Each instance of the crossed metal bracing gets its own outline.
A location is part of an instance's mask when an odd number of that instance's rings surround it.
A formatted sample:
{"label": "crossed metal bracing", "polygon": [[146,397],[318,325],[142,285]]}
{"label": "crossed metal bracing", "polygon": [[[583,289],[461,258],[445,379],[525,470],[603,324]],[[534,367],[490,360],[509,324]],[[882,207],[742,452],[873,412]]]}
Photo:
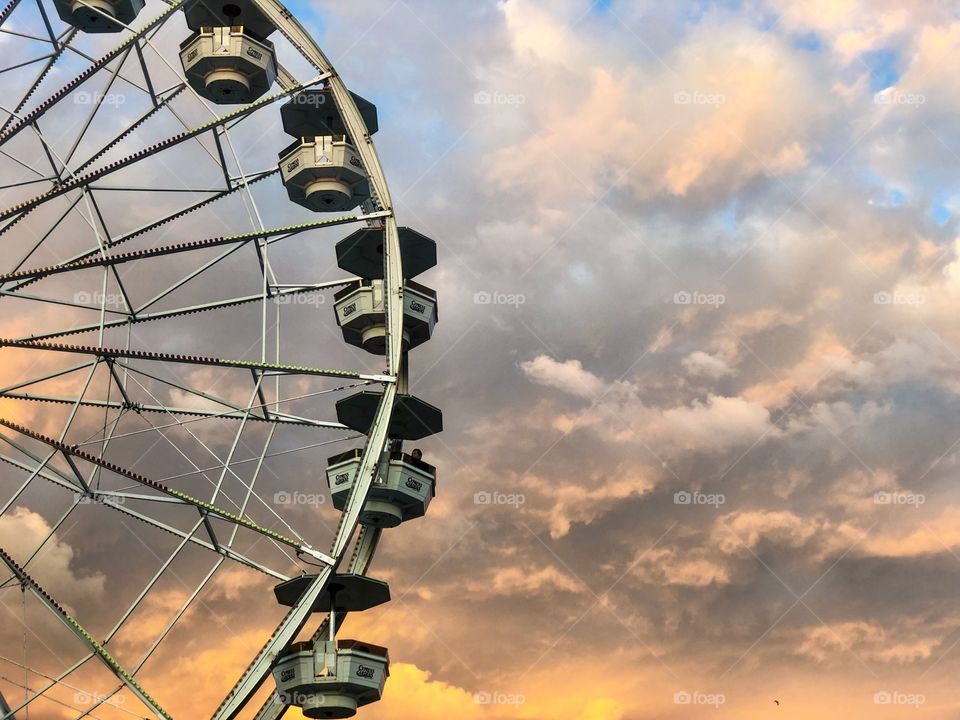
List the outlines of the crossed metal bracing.
{"label": "crossed metal bracing", "polygon": [[[119,692],[132,693],[156,718],[170,716],[136,680],[139,673],[225,565],[238,565],[280,581],[318,566],[317,580],[285,617],[215,714],[216,719],[237,717],[267,676],[273,659],[307,623],[313,602],[333,568],[345,562],[352,572],[366,573],[377,546],[380,530],[356,530],[360,510],[382,453],[401,366],[401,276],[396,225],[388,188],[372,143],[345,85],[309,35],[279,2],[257,1],[311,76],[300,83],[286,67],[279,67],[278,91],[234,110],[208,105],[184,80],[177,61],[164,52],[181,0],[148,6],[134,28],[112,38],[116,45],[107,50],[62,22],[42,0],[12,0],[0,10],[0,56],[5,37],[24,44],[24,56],[0,59],[0,161],[12,170],[0,175],[0,310],[7,319],[25,317],[29,321],[0,343],[2,358],[17,358],[16,380],[0,382],[0,459],[6,469],[0,505],[0,522],[38,486],[62,492],[67,504],[28,557],[15,559],[0,547],[0,603],[6,593],[31,594],[86,647],[86,653],[58,674],[42,673],[4,654],[0,659],[27,672],[21,699],[8,695],[1,716],[16,717],[43,700],[69,706],[80,717],[96,718]],[[281,354],[281,312],[357,279],[286,278],[277,258],[287,247],[350,223],[384,228],[387,346],[385,361],[356,370],[289,361]],[[258,191],[279,183],[274,161],[254,168],[238,138],[294,92],[326,81],[353,137],[370,178],[372,197],[355,215],[269,223]],[[112,514],[143,541],[158,534],[171,539],[169,547],[157,548],[158,567],[104,635],[97,639],[30,575],[38,556],[91,505]],[[338,524],[330,553],[320,551],[260,494],[274,458],[324,450],[328,444],[366,441],[357,483]],[[107,649],[169,570],[191,552],[211,562],[140,657],[123,668]],[[174,341],[197,339],[233,312],[260,308],[252,345],[231,356],[187,350]],[[370,384],[383,389],[380,410],[365,438],[316,410],[331,410],[331,400]],[[106,666],[120,683],[81,708],[50,695],[92,660]],[[199,169],[171,187],[160,185],[154,175],[170,176],[174,153],[190,153]],[[147,458],[155,445],[178,463],[168,472],[145,472],[131,449],[144,447]],[[234,287],[216,275],[247,269],[259,286],[242,294],[218,296],[218,290]],[[118,126],[103,121],[119,96],[145,101]],[[148,191],[158,198],[120,222],[109,211]],[[272,696],[256,717],[279,718],[286,709]],[[299,432],[306,440],[292,447],[276,448],[279,432]],[[223,224],[247,227],[221,236],[202,230]],[[74,75],[53,72],[65,64],[84,63]],[[3,83],[15,78],[30,78],[13,93]],[[329,327],[328,346],[342,344]],[[183,330],[192,321],[201,322],[198,330]],[[206,429],[224,433],[213,441]]]}

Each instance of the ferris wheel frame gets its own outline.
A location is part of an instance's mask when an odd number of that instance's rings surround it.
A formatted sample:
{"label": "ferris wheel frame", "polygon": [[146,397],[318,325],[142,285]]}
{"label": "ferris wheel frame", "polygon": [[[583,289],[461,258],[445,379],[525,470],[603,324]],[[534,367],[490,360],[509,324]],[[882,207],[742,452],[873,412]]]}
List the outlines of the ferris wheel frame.
{"label": "ferris wheel frame", "polygon": [[[372,196],[362,205],[363,214],[343,221],[375,220],[383,225],[384,241],[385,370],[381,373],[332,374],[379,384],[383,390],[362,451],[357,478],[344,510],[329,554],[293,541],[289,544],[319,566],[316,574],[214,713],[212,720],[234,718],[245,709],[267,678],[278,657],[306,626],[316,601],[333,573],[346,562],[351,572],[365,575],[376,551],[382,530],[359,525],[360,515],[384,456],[393,409],[398,393],[406,393],[407,377],[406,355],[403,348],[404,283],[398,227],[389,187],[371,136],[350,91],[325,54],[292,13],[276,0],[251,0],[318,74],[302,84],[281,66],[277,79],[282,91],[228,113],[215,114],[212,121],[170,140],[171,144],[182,142],[213,129],[221,159],[229,149],[241,168],[235,148],[222,148],[217,129],[222,128],[229,146],[228,124],[302,88],[325,82],[367,172]],[[124,165],[114,164],[101,171],[79,175],[138,125],[188,87],[163,91],[152,87],[142,53],[154,33],[184,4],[183,0],[164,0],[169,7],[136,29],[124,25],[127,38],[77,77],[30,112],[23,109],[62,54],[73,49],[71,43],[79,31],[73,27],[55,36],[41,0],[36,0],[49,33],[52,50],[35,82],[0,126],[0,146],[23,130],[36,133],[45,148],[49,147],[35,120],[77,89],[82,82],[100,71],[111,72],[111,84],[120,76],[121,62],[113,71],[105,70],[111,61],[137,52],[155,106],[118,138],[43,195],[20,205],[0,210],[0,219],[8,222],[0,230],[5,233],[34,208],[76,189],[88,204],[89,184]],[[134,680],[135,671],[127,672],[6,553],[0,553],[0,559],[88,648],[90,654],[61,676],[65,676],[92,656],[99,657],[157,718],[171,717]],[[47,465],[51,455],[79,455],[60,438],[48,438],[1,419],[0,424],[50,446],[50,457],[32,456],[34,463],[22,462],[22,469],[32,474],[25,485],[37,476],[65,487],[75,487],[75,478],[68,480]],[[193,537],[202,520],[189,534],[117,504],[113,507],[182,537],[182,544],[200,545],[223,556],[208,577],[228,558],[280,578],[271,570],[216,542]],[[63,333],[51,333],[19,340],[0,341],[2,346],[73,352],[76,348],[49,342]],[[171,498],[243,526],[243,512],[236,516],[182,494]],[[288,707],[273,693],[255,716],[260,720],[281,717]],[[123,325],[124,317],[107,321],[105,308],[99,322],[73,332],[99,329],[101,341],[106,327]],[[17,283],[0,291],[0,295],[14,294],[37,278],[25,275],[2,280]],[[241,174],[237,188],[249,194],[249,185],[273,173],[250,176]],[[0,11],[0,29],[22,1],[13,0]],[[131,162],[150,157],[171,146],[151,147],[137,154]],[[276,413],[276,421],[309,425],[308,419]],[[235,407],[236,416],[244,423],[252,417],[249,407]],[[66,263],[97,263],[97,257],[74,257]],[[185,313],[219,306],[214,303],[180,309]],[[64,436],[82,401],[82,394],[70,413]],[[319,626],[314,637],[321,637],[328,631],[329,620]],[[261,362],[261,370],[278,372],[286,369]],[[64,159],[56,158],[50,165],[66,170]],[[110,505],[111,492],[104,492],[99,499]],[[16,387],[4,389],[9,397],[17,398]],[[43,398],[48,401],[74,402],[72,398]],[[103,459],[89,454],[81,459],[96,462]],[[103,12],[87,2],[81,3],[95,12]],[[308,291],[337,283],[312,285]],[[282,292],[303,292],[305,288],[292,288]],[[171,411],[158,402],[157,411]],[[20,392],[20,399],[37,399]],[[342,615],[337,615],[334,626],[342,622]],[[154,317],[164,317],[164,311],[156,311]],[[98,103],[91,111],[89,125]],[[251,295],[246,301],[261,299]],[[257,390],[265,374],[261,372]],[[19,493],[3,509],[10,507]],[[111,351],[114,358],[123,356]]]}

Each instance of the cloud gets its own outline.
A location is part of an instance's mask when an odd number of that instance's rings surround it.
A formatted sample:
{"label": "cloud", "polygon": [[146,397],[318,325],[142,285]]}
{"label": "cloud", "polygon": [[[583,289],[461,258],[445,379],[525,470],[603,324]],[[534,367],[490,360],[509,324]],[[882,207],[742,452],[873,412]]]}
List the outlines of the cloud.
{"label": "cloud", "polygon": [[[801,643],[796,649],[797,654],[809,657],[818,663],[830,662],[844,662],[851,656],[876,662],[902,664],[927,660],[942,644],[944,638],[931,635],[923,638],[911,637],[910,633],[915,632],[917,628],[900,625],[892,633],[875,623],[852,621],[809,628],[805,633]],[[893,638],[894,633],[900,637]]]}
{"label": "cloud", "polygon": [[[604,473],[594,471],[592,476],[584,474],[579,481],[567,482],[529,474],[524,477],[522,487],[530,495],[529,512],[544,519],[553,538],[565,536],[575,523],[587,524],[608,512],[629,498],[642,496],[651,491],[657,481],[649,475],[632,470]],[[546,506],[546,510],[540,510],[541,506]]]}
{"label": "cloud", "polygon": [[[584,56],[584,63],[569,70],[554,52],[537,53],[540,73],[575,72],[576,103],[564,98],[528,97],[529,111],[536,114],[537,133],[495,153],[487,164],[490,175],[503,188],[521,186],[555,208],[567,206],[561,199],[582,203],[610,188],[627,189],[638,199],[666,196],[709,198],[738,189],[754,177],[795,172],[809,164],[808,145],[831,98],[818,93],[810,68],[773,35],[759,33],[743,24],[711,16],[693,28],[683,41],[641,74],[634,66],[615,70],[598,62],[603,53],[596,40],[580,34],[563,39],[564,57]],[[521,40],[524,47],[555,48],[559,44],[536,33],[537,41]],[[517,9],[530,4],[519,0],[505,5]],[[524,37],[521,27],[507,25],[514,35]],[[571,155],[569,141],[576,136],[577,153]],[[509,18],[524,12],[518,9],[506,11]]]}
{"label": "cloud", "polygon": [[[945,554],[950,557],[960,546],[960,531],[957,524],[960,519],[960,507],[953,505],[942,509],[935,517],[924,516],[915,518],[909,518],[910,522],[885,528],[885,532],[879,532],[871,536],[865,544],[865,551],[882,557],[903,558]],[[893,488],[894,492],[906,492],[898,488]]]}
{"label": "cloud", "polygon": [[263,641],[262,628],[255,628],[240,632],[217,632],[217,643],[210,643],[208,634],[182,639],[177,649],[168,644],[138,675],[138,679],[173,717],[190,717],[199,704],[215,708],[228,692],[233,683],[259,649]]}
{"label": "cloud", "polygon": [[790,511],[745,510],[732,512],[717,520],[710,532],[711,544],[727,555],[745,555],[758,550],[764,542],[781,548],[806,550],[807,557],[817,562],[838,556],[853,549],[866,533],[847,523],[835,523],[822,516],[802,516]]}
{"label": "cloud", "polygon": [[[600,400],[601,407],[591,407],[578,412],[556,415],[553,425],[566,434],[581,428],[589,428],[608,435],[620,442],[633,442],[642,437],[647,437],[664,449],[717,452],[778,435],[781,431],[771,423],[769,411],[760,404],[738,397],[727,397],[710,394],[704,400],[694,399],[689,405],[652,409],[639,400],[636,383],[624,380],[610,384],[584,369],[578,360],[569,360],[561,363],[541,354],[535,360],[520,364],[525,375],[536,383],[560,389],[574,396],[586,399],[609,396],[605,388],[610,388],[609,399]],[[716,370],[718,363],[699,357],[685,364],[687,369],[703,366]],[[620,422],[610,423],[610,415],[619,416]]]}
{"label": "cloud", "polygon": [[932,0],[917,0],[907,8],[894,0],[872,0],[868,3],[861,0],[800,0],[796,2],[785,0],[768,0],[768,6],[780,12],[780,21],[786,29],[796,31],[814,31],[827,37],[831,47],[844,61],[849,62],[866,52],[879,48],[895,40],[902,40],[924,24],[941,21],[949,15],[943,5]]}
{"label": "cloud", "polygon": [[431,672],[408,663],[392,663],[390,669],[391,673],[383,701],[364,710],[367,716],[374,719],[381,718],[416,717],[426,720],[444,720],[455,717],[467,719],[493,717],[489,707],[475,702],[474,693],[443,681],[434,679]]}
{"label": "cloud", "polygon": [[733,369],[729,366],[725,360],[720,357],[701,351],[697,351],[684,358],[682,362],[684,369],[693,376],[703,376],[714,380],[723,377],[732,373]]}
{"label": "cloud", "polygon": [[76,550],[56,533],[50,534],[52,528],[41,515],[24,507],[14,507],[12,511],[0,517],[0,546],[22,565],[46,538],[50,536],[43,549],[28,566],[28,572],[59,602],[68,607],[81,603],[97,602],[103,598],[106,584],[106,575],[100,572],[86,573],[79,570]]}
{"label": "cloud", "polygon": [[686,450],[721,451],[737,446],[761,441],[766,438],[777,436],[781,432],[771,423],[769,411],[762,406],[739,397],[726,397],[711,395],[704,401],[695,401],[689,406],[666,409],[652,422],[651,429],[659,440]]}
{"label": "cloud", "polygon": [[626,709],[622,703],[613,699],[605,698],[590,701],[586,708],[577,716],[577,720],[622,720],[625,716]]}
{"label": "cloud", "polygon": [[494,573],[494,576],[475,589],[481,593],[488,587],[490,592],[507,596],[540,595],[546,594],[552,591],[560,591],[578,593],[586,590],[580,581],[551,567],[540,568],[515,566],[502,569]]}
{"label": "cloud", "polygon": [[606,384],[595,375],[585,370],[579,360],[570,360],[559,362],[546,355],[539,355],[532,360],[521,363],[521,368],[526,376],[538,384],[554,388],[579,397],[593,398],[602,394]]}
{"label": "cloud", "polygon": [[634,572],[648,583],[696,587],[703,587],[713,584],[723,585],[730,582],[730,569],[723,563],[719,563],[709,558],[707,553],[697,550],[682,555],[676,548],[661,548],[642,553],[637,560]]}

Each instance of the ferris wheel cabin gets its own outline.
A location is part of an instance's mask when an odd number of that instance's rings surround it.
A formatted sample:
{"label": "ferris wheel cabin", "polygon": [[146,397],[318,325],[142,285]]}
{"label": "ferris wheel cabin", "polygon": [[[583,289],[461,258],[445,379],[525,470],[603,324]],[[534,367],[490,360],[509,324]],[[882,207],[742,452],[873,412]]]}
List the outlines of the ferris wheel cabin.
{"label": "ferris wheel cabin", "polygon": [[[307,89],[293,95],[290,101],[280,108],[284,131],[298,139],[280,153],[280,170],[290,200],[316,212],[337,212],[351,210],[369,199],[371,195],[367,172],[328,87]],[[376,106],[351,92],[363,120],[368,137],[378,130]]]}
{"label": "ferris wheel cabin", "polygon": [[[386,528],[395,527],[406,521],[424,516],[431,500],[435,496],[436,478],[436,468],[405,453],[395,452],[375,480],[360,515],[360,523],[369,526]],[[334,507],[343,511],[352,489],[360,466],[362,453],[359,449],[328,458],[327,477]]]}
{"label": "ferris wheel cabin", "polygon": [[[327,639],[315,638],[311,641],[291,644],[273,669],[278,695],[286,705],[299,707],[307,718],[347,718],[355,715],[358,707],[377,701],[381,698],[389,669],[389,656],[386,648],[354,640],[336,640],[335,632],[345,613],[367,610],[390,601],[389,586],[381,581],[361,575],[346,573],[332,576],[312,608],[312,612],[330,612]],[[277,585],[273,590],[280,605],[293,607],[316,576],[304,575]]]}
{"label": "ferris wheel cabin", "polygon": [[297,642],[289,647],[290,652],[280,659],[273,672],[279,696],[288,704],[299,707],[307,718],[348,718],[356,715],[358,707],[380,700],[389,671],[388,649],[353,640]]}
{"label": "ferris wheel cabin", "polygon": [[218,104],[242,104],[252,102],[266,93],[275,82],[278,72],[273,44],[266,38],[276,29],[250,0],[236,0],[226,3],[208,3],[202,0],[186,3],[184,11],[188,27],[195,32],[180,45],[180,56],[186,78],[191,87],[201,96]]}
{"label": "ferris wheel cabin", "polygon": [[[386,352],[386,319],[384,306],[383,255],[383,228],[365,228],[355,232],[336,245],[338,263],[341,268],[359,275],[361,279],[334,294],[336,317],[346,342],[381,356]],[[398,228],[403,276],[407,279],[404,286],[402,350],[407,351],[429,341],[438,318],[436,291],[408,279],[436,265],[436,242],[408,228]]]}
{"label": "ferris wheel cabin", "polygon": [[145,5],[144,0],[55,0],[54,4],[60,19],[86,33],[113,33],[122,31],[124,26],[133,22]]}

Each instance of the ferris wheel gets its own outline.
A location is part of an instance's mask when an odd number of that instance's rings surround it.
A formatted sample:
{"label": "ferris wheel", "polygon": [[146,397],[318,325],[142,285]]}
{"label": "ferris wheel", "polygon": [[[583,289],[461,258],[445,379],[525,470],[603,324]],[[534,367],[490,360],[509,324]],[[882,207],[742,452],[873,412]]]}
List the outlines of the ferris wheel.
{"label": "ferris wheel", "polygon": [[[436,265],[436,242],[415,230],[399,226],[372,136],[378,131],[377,107],[349,90],[306,29],[277,0],[9,0],[0,17],[0,551],[0,718],[52,717],[109,718],[184,716],[279,718],[292,706],[311,718],[344,718],[381,697],[390,670],[387,649],[370,642],[338,637],[345,616],[389,601],[388,585],[367,575],[383,530],[424,515],[436,489],[436,471],[410,443],[442,431],[441,411],[408,391],[408,352],[430,339],[438,318],[436,292],[412,279]],[[227,572],[244,573],[250,607],[272,603],[279,622],[218,705],[208,707],[151,686],[172,660],[215,647],[220,632],[205,633],[202,644],[180,632]]]}

